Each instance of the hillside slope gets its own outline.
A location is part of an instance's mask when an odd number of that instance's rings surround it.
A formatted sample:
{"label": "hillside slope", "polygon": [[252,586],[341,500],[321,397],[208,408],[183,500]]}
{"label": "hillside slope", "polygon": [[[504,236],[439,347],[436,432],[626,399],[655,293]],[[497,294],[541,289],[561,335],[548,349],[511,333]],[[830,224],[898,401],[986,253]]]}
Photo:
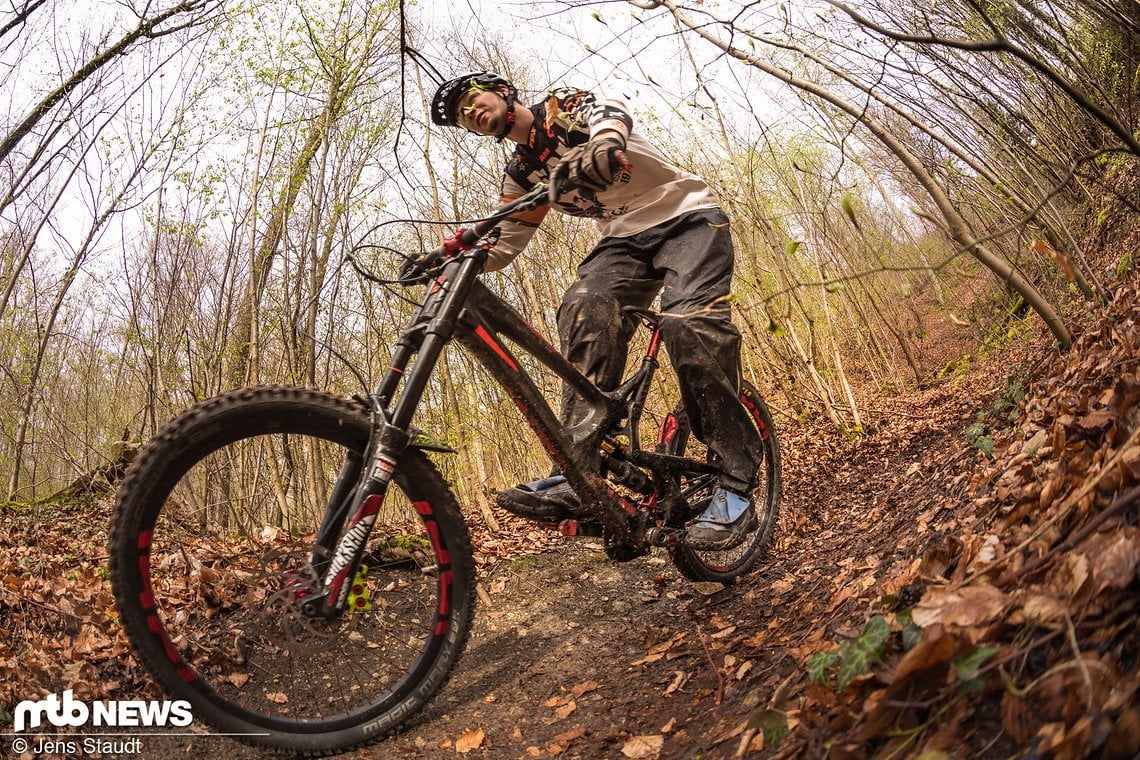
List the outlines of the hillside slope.
{"label": "hillside slope", "polygon": [[[609,563],[596,543],[542,532],[508,518],[500,535],[476,534],[482,569],[482,601],[469,647],[452,682],[405,732],[353,757],[803,757],[1030,757],[1130,757],[1140,749],[1138,612],[1140,435],[1140,291],[1134,271],[1095,320],[1080,327],[1074,350],[1058,355],[1031,320],[1018,324],[1009,346],[961,367],[959,373],[915,393],[879,401],[867,436],[854,441],[788,424],[782,430],[786,497],[777,539],[766,565],[734,587],[685,583],[658,554],[623,565]],[[107,504],[29,510],[8,507],[0,535],[0,720],[7,719],[16,702],[69,688],[82,700],[155,697],[117,628],[104,571]],[[218,737],[147,737],[144,755],[159,758],[218,751],[241,758],[259,754]]]}

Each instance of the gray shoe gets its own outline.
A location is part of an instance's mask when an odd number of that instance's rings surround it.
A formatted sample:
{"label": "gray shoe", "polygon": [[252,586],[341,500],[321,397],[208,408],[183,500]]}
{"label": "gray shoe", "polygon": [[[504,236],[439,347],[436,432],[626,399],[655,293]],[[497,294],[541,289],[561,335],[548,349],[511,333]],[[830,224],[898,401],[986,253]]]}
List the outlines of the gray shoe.
{"label": "gray shoe", "polygon": [[581,502],[564,476],[557,475],[517,486],[497,494],[495,503],[512,513],[525,518],[557,522],[578,517],[582,510]]}
{"label": "gray shoe", "polygon": [[734,548],[744,542],[747,535],[756,529],[758,524],[752,499],[719,486],[715,491],[708,507],[687,530],[685,542],[690,548],[698,550],[724,550]]}

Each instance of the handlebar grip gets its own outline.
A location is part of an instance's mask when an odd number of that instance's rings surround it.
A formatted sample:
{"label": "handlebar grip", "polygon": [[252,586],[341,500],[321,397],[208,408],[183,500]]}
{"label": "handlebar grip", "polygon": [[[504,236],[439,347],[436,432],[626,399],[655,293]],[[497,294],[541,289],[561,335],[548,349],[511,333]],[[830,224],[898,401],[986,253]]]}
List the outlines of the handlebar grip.
{"label": "handlebar grip", "polygon": [[472,248],[482,235],[473,228],[467,228],[460,230],[457,236],[463,248]]}

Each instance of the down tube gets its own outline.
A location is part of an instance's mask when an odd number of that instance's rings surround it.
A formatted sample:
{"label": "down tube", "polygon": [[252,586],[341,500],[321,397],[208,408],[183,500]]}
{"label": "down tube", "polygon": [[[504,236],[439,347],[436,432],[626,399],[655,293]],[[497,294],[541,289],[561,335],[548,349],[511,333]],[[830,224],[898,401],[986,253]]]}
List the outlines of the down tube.
{"label": "down tube", "polygon": [[520,368],[514,357],[496,336],[480,324],[473,329],[461,327],[457,339],[492,375],[524,415],[528,424],[538,437],[543,447],[550,455],[555,464],[564,470],[576,469],[580,466],[570,460],[568,454],[569,446],[561,431],[561,427],[549,405],[531,379]]}
{"label": "down tube", "polygon": [[506,338],[554,372],[580,395],[587,403],[604,410],[610,400],[539,333],[512,307],[493,293],[480,282],[476,282],[468,298],[468,306],[479,321],[496,334]]}

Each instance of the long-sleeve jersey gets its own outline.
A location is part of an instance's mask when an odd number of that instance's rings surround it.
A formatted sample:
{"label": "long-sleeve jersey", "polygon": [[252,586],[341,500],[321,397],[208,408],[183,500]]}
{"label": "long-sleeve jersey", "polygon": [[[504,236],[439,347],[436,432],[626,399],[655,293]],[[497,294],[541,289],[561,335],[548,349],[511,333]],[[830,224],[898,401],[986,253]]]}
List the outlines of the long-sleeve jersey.
{"label": "long-sleeve jersey", "polygon": [[[604,132],[614,131],[627,140],[625,154],[633,168],[622,171],[613,184],[602,192],[579,189],[561,197],[555,208],[565,214],[594,218],[604,237],[627,237],[656,226],[687,212],[719,205],[707,184],[699,177],[677,168],[633,129],[632,118],[623,103],[580,90],[562,89],[553,91],[547,99],[530,107],[535,119],[526,142],[518,145],[504,172],[501,194],[504,202],[520,196],[541,182],[547,181],[552,170],[569,148],[576,147]],[[514,216],[502,223],[489,238],[495,240],[486,267],[489,272],[506,266],[525,248],[550,207],[545,206],[535,211]]]}

